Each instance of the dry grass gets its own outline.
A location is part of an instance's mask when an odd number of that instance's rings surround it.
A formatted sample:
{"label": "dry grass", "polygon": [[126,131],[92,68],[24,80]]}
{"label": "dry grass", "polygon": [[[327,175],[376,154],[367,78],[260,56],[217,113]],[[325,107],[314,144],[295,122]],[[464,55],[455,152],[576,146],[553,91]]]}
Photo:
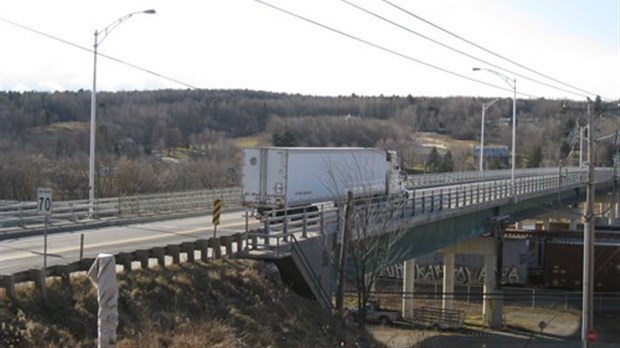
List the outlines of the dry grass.
{"label": "dry grass", "polygon": [[[315,302],[299,297],[282,284],[274,273],[265,272],[265,264],[248,261],[223,260],[218,262],[186,264],[165,269],[136,270],[126,274],[119,274],[119,308],[118,347],[337,347],[383,347],[367,333],[358,331],[356,325],[347,325],[317,306]],[[96,290],[87,278],[82,276],[71,278],[71,288],[64,288],[59,281],[48,282],[48,302],[44,303],[32,286],[18,288],[18,304],[3,298],[6,317],[2,319],[7,324],[0,332],[0,346],[53,347],[95,347],[97,331],[97,307]]]}

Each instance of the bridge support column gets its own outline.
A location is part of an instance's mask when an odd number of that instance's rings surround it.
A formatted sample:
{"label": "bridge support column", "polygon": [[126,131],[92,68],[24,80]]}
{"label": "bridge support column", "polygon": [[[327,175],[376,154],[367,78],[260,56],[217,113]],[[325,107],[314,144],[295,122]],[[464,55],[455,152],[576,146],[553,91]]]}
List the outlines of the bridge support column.
{"label": "bridge support column", "polygon": [[403,283],[402,314],[403,318],[413,318],[414,308],[414,293],[415,271],[415,259],[411,259],[404,262],[403,269]]}
{"label": "bridge support column", "polygon": [[454,277],[454,272],[455,254],[450,252],[444,252],[443,255],[443,284],[442,307],[444,309],[453,309]]}
{"label": "bridge support column", "polygon": [[549,231],[550,229],[550,219],[547,217],[546,216],[543,220],[543,230],[545,231]]}
{"label": "bridge support column", "polygon": [[577,206],[569,210],[569,230],[573,231],[577,231],[579,230],[578,225],[581,221],[583,214],[582,208],[581,210],[579,206]]}
{"label": "bridge support column", "polygon": [[613,226],[620,224],[620,202],[615,202],[613,206],[611,208],[610,213],[609,224]]}
{"label": "bridge support column", "polygon": [[515,229],[518,230],[522,230],[523,228],[523,223],[521,221],[517,221],[516,223],[515,221]]}
{"label": "bridge support column", "polygon": [[494,306],[494,299],[492,295],[495,291],[495,277],[494,266],[496,262],[495,255],[488,254],[484,256],[484,271],[485,273],[483,289],[483,305],[482,309],[483,315],[483,323],[487,326],[491,326],[492,320],[492,314]]}
{"label": "bridge support column", "polygon": [[569,220],[569,230],[574,231],[578,230],[577,229],[577,225],[578,217],[574,216],[576,217],[571,217]]}
{"label": "bridge support column", "polygon": [[484,256],[484,270],[485,274],[483,292],[484,293],[483,300],[483,324],[491,328],[499,328],[502,326],[503,306],[503,297],[500,289],[497,289],[497,280],[496,271],[497,255],[493,254],[488,254]]}

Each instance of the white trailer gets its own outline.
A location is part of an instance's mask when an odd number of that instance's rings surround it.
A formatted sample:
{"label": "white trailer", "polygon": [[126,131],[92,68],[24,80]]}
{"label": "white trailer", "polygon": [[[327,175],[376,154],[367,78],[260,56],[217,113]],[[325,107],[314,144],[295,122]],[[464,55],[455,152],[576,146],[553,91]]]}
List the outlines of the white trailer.
{"label": "white trailer", "polygon": [[352,191],[356,196],[387,195],[401,192],[402,182],[396,152],[377,148],[322,148],[300,147],[260,147],[243,149],[242,201],[245,206],[256,208],[259,215],[266,210],[301,207],[316,203],[345,200],[348,191]]}

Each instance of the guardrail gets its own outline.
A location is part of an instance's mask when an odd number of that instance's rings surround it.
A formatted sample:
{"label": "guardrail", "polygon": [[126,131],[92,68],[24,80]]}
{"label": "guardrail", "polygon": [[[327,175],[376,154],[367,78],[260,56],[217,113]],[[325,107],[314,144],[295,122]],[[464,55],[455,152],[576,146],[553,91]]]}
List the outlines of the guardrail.
{"label": "guardrail", "polygon": [[[122,252],[114,255],[116,264],[122,266],[123,271],[128,272],[132,270],[134,262],[139,262],[141,268],[149,268],[149,259],[156,259],[158,267],[166,267],[166,257],[170,258],[173,265],[181,263],[181,253],[187,262],[194,262],[198,251],[198,257],[204,262],[214,259],[220,259],[224,257],[233,257],[242,254],[247,246],[245,233],[238,233],[233,235],[214,238],[195,240],[197,241],[151,248],[132,252]],[[88,271],[95,259],[90,257],[85,259],[64,265],[57,265],[49,267],[45,270],[33,269],[8,275],[0,275],[0,287],[5,289],[6,295],[13,300],[17,300],[16,284],[33,282],[42,297],[45,298],[46,282],[47,278],[59,277],[63,283],[69,286],[70,274]]]}
{"label": "guardrail", "polygon": [[[151,214],[163,214],[184,211],[194,211],[198,210],[211,211],[213,200],[220,198],[223,202],[223,209],[241,208],[241,191],[240,187],[182,192],[101,198],[94,200],[93,214],[90,214],[88,200],[62,201],[53,201],[52,214],[49,219],[50,224],[67,221],[76,222],[89,218],[124,217]],[[0,206],[0,228],[13,227],[26,227],[34,224],[38,225],[44,223],[44,215],[38,215],[36,202],[23,202]]]}

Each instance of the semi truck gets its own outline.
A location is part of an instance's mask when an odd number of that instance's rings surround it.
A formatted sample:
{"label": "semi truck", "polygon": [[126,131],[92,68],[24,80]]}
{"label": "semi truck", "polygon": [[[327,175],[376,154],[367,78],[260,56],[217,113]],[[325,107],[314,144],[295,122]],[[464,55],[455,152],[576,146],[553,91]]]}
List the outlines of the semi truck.
{"label": "semi truck", "polygon": [[265,212],[278,209],[301,211],[318,203],[344,201],[348,191],[352,191],[355,197],[397,194],[402,192],[403,183],[396,151],[377,148],[343,147],[256,147],[243,149],[242,184],[242,203],[247,207],[255,209],[256,216],[260,218]]}

